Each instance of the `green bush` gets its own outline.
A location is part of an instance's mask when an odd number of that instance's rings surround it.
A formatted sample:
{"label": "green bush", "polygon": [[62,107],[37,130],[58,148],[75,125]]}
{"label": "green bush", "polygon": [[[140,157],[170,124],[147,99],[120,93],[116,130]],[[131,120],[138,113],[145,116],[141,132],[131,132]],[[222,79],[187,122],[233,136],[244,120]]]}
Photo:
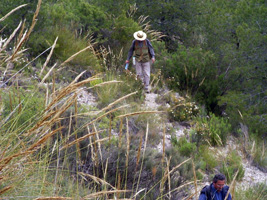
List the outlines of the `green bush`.
{"label": "green bush", "polygon": [[[56,26],[48,29],[42,35],[38,35],[34,34],[31,38],[30,44],[36,51],[43,50],[48,47],[52,45],[57,37],[58,37],[57,43],[54,50],[54,59],[58,59],[62,61],[62,62],[66,60],[72,56],[76,53],[88,46],[88,41],[83,38],[75,36],[75,34],[65,27],[60,27]],[[83,68],[80,72],[84,70],[90,70],[99,69],[100,65],[98,60],[92,49],[88,49],[75,57],[69,63],[73,65],[83,66]],[[73,67],[73,70],[76,71],[78,67]]]}
{"label": "green bush", "polygon": [[184,91],[188,94],[193,95],[200,103],[204,103],[210,111],[217,105],[217,97],[219,93],[219,85],[220,77],[216,76],[216,56],[212,52],[204,50],[198,47],[192,48],[185,48],[184,46],[180,45],[179,49],[174,53],[170,54],[166,54],[162,60],[159,60],[159,64],[162,68],[163,75],[167,81],[168,84],[171,89]]}
{"label": "green bush", "polygon": [[231,151],[229,155],[228,155],[223,163],[222,170],[226,177],[229,183],[230,182],[232,181],[234,177],[238,170],[238,172],[236,179],[237,181],[241,181],[244,176],[245,171],[242,164],[242,158],[238,155],[236,151]]}
{"label": "green bush", "polygon": [[248,150],[252,158],[254,163],[259,167],[265,170],[267,169],[267,150],[265,145],[266,145],[265,141],[260,138],[256,135],[252,135],[252,141],[249,143],[251,143],[248,148],[250,149]]}
{"label": "green bush", "polygon": [[174,147],[175,148],[179,151],[182,156],[190,157],[196,150],[196,145],[193,143],[188,142],[186,138],[187,137],[181,137],[177,142],[177,138],[173,136],[172,135],[171,140],[172,144]]}
{"label": "green bush", "polygon": [[117,81],[122,81],[118,83],[111,83],[103,85],[100,87],[93,88],[95,89],[93,90],[97,93],[98,101],[99,99],[98,104],[100,107],[106,106],[119,98],[131,93],[137,91],[137,94],[136,94],[131,97],[127,98],[127,100],[132,100],[134,99],[138,101],[141,97],[143,85],[142,85],[141,81],[135,79],[135,75],[131,73],[127,74],[123,74],[119,76],[114,74],[113,72],[107,72],[105,76],[103,78],[103,82],[108,81],[112,81],[116,80]]}
{"label": "green bush", "polygon": [[265,137],[266,135],[267,125],[266,120],[267,122],[267,117],[265,114],[267,110],[264,102],[258,102],[257,105],[252,105],[252,102],[250,102],[252,97],[248,94],[244,94],[240,92],[234,91],[230,91],[232,92],[229,92],[225,95],[219,98],[219,105],[222,106],[226,106],[225,112],[229,118],[231,120],[229,120],[232,126],[235,131],[240,128],[240,122],[247,125],[249,128],[250,132],[252,132],[256,134],[260,137]]}
{"label": "green bush", "polygon": [[[40,114],[43,110],[45,106],[45,95],[41,93],[32,91],[32,90],[17,89],[13,89],[8,91],[2,90],[0,94],[2,96],[2,100],[4,108],[2,114],[2,118],[9,117],[11,117],[9,121],[15,124],[17,128],[23,126],[21,125],[27,126],[28,124],[36,122],[37,119]],[[14,119],[17,123],[14,123]],[[14,113],[11,115],[9,114]]]}
{"label": "green bush", "polygon": [[231,127],[231,126],[228,122],[228,120],[220,117],[216,117],[214,114],[210,114],[209,118],[207,117],[196,117],[193,123],[195,124],[194,128],[196,132],[195,134],[196,140],[200,143],[207,142],[214,146],[219,145],[225,145],[227,140],[227,137],[230,131]]}
{"label": "green bush", "polygon": [[241,189],[237,190],[236,191],[233,196],[235,199],[240,200],[250,200],[254,199],[261,200],[266,200],[267,198],[267,185],[263,183],[259,184],[258,184],[248,187],[250,188],[245,189]]}
{"label": "green bush", "polygon": [[172,120],[179,121],[189,121],[199,113],[199,108],[196,103],[190,100],[191,99],[186,99],[182,97],[178,97],[178,98],[172,93],[171,92],[169,99],[170,97],[169,103],[171,107],[170,107],[168,111],[170,119]]}
{"label": "green bush", "polygon": [[215,167],[220,165],[220,161],[217,160],[213,153],[209,148],[208,146],[202,145],[199,149],[199,155],[198,164],[201,169],[205,171],[207,170],[210,171],[214,169]]}

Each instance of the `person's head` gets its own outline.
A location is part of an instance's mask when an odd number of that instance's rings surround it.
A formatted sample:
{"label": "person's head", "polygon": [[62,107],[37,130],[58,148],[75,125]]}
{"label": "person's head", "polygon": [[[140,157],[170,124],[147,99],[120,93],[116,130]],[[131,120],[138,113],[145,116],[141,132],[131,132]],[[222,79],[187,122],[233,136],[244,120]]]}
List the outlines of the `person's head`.
{"label": "person's head", "polygon": [[222,174],[216,174],[213,179],[213,184],[214,188],[218,191],[221,191],[225,184],[226,179],[224,175]]}
{"label": "person's head", "polygon": [[133,34],[133,35],[136,40],[140,41],[144,41],[147,37],[146,33],[145,33],[142,31],[138,31]]}

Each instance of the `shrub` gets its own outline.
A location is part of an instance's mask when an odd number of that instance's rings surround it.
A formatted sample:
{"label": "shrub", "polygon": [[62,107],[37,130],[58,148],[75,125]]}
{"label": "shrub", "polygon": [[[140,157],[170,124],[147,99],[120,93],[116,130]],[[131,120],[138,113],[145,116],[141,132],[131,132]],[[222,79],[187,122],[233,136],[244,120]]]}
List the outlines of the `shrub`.
{"label": "shrub", "polygon": [[196,117],[194,121],[195,126],[194,128],[196,132],[196,135],[198,143],[203,143],[204,141],[209,143],[214,146],[219,145],[225,145],[227,140],[227,136],[229,133],[231,127],[227,119],[217,117],[213,114],[210,114],[210,117]]}
{"label": "shrub", "polygon": [[162,68],[163,76],[167,79],[167,83],[171,89],[183,91],[195,97],[201,103],[205,104],[209,110],[213,110],[217,103],[217,99],[219,88],[219,83],[220,77],[216,75],[216,56],[212,52],[204,50],[198,47],[192,48],[187,48],[181,45],[175,53],[164,55],[164,60],[159,61]]}
{"label": "shrub", "polygon": [[251,148],[247,150],[250,154],[252,158],[254,163],[260,168],[264,170],[266,170],[267,168],[267,150],[265,146],[266,144],[267,143],[256,135],[251,135],[252,141],[250,143],[248,148]]}
{"label": "shrub", "polygon": [[198,164],[201,169],[206,171],[207,170],[211,171],[212,170],[217,166],[221,164],[220,163],[216,158],[213,153],[209,148],[209,147],[205,145],[201,145],[199,149],[199,155],[200,157],[199,162]]}
{"label": "shrub", "polygon": [[15,89],[13,87],[13,90],[5,91],[1,91],[0,95],[2,96],[2,100],[4,108],[2,119],[8,116],[12,117],[10,115],[14,110],[13,116],[15,116],[11,118],[14,118],[17,122],[15,123],[17,127],[35,122],[42,111],[43,111],[45,104],[44,94],[32,91],[33,90]]}
{"label": "shrub", "polygon": [[129,97],[129,101],[134,99],[138,101],[141,97],[143,85],[142,85],[141,81],[135,79],[135,75],[130,73],[128,74],[124,74],[120,76],[115,75],[113,72],[107,72],[105,76],[103,77],[103,81],[112,81],[116,80],[117,81],[122,81],[118,83],[113,83],[102,85],[101,87],[97,87],[93,90],[96,92],[99,99],[99,103],[98,101],[99,106],[105,106],[119,98],[126,95],[131,93],[137,91],[137,94],[130,98]]}
{"label": "shrub", "polygon": [[182,156],[190,157],[196,150],[196,145],[193,143],[188,142],[186,138],[187,137],[181,137],[177,142],[177,138],[173,136],[172,135],[171,140],[172,144],[174,147],[175,148],[179,151]]}
{"label": "shrub", "polygon": [[238,200],[249,200],[253,199],[262,200],[266,200],[267,196],[267,185],[263,183],[259,184],[257,184],[250,187],[246,189],[242,189],[236,190],[233,197]]}
{"label": "shrub", "polygon": [[[31,38],[30,44],[35,51],[39,51],[38,49],[42,50],[52,45],[57,37],[58,37],[57,43],[54,52],[54,58],[63,61],[65,61],[76,53],[90,45],[90,41],[75,35],[75,33],[70,30],[66,27],[54,26],[56,27],[49,28],[42,34],[34,34]],[[83,66],[83,69],[77,72],[78,73],[85,70],[91,70],[98,69],[99,71],[100,66],[96,56],[92,50],[93,49],[88,49],[81,53],[72,59],[69,63],[73,65]],[[77,71],[78,66],[73,67],[73,71]]]}
{"label": "shrub", "polygon": [[169,108],[168,112],[171,120],[180,121],[186,121],[190,120],[197,115],[199,111],[199,107],[197,106],[195,102],[191,101],[190,99],[186,99],[182,97],[177,97],[172,93],[171,92],[169,99],[169,103],[171,107]]}
{"label": "shrub", "polygon": [[230,182],[232,181],[234,177],[238,170],[238,173],[236,179],[237,181],[241,181],[244,176],[245,171],[244,170],[242,163],[242,158],[238,155],[236,151],[232,151],[226,158],[223,164],[222,170],[226,177],[228,182]]}

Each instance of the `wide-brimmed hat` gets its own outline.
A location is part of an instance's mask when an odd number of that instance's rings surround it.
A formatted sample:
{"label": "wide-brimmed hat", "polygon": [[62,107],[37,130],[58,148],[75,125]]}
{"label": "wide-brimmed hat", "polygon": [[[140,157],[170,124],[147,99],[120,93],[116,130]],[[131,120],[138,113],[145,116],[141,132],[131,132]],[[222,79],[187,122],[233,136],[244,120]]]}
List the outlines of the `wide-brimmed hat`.
{"label": "wide-brimmed hat", "polygon": [[143,41],[145,40],[147,36],[146,33],[145,33],[142,31],[138,31],[133,34],[133,35],[136,40]]}

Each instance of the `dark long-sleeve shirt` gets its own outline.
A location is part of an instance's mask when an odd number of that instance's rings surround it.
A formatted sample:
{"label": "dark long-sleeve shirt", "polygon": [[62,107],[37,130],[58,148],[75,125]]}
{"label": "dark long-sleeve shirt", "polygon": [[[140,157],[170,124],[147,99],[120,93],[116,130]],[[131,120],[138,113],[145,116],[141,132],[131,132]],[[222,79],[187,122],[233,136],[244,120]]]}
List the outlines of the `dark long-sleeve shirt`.
{"label": "dark long-sleeve shirt", "polygon": [[[133,53],[135,49],[135,41],[137,41],[139,46],[142,47],[143,45],[143,41],[133,40],[133,41],[128,53],[127,60],[130,60],[133,55]],[[147,38],[146,40],[149,53],[153,59],[154,57],[155,59],[155,55],[154,50],[151,43]]]}

